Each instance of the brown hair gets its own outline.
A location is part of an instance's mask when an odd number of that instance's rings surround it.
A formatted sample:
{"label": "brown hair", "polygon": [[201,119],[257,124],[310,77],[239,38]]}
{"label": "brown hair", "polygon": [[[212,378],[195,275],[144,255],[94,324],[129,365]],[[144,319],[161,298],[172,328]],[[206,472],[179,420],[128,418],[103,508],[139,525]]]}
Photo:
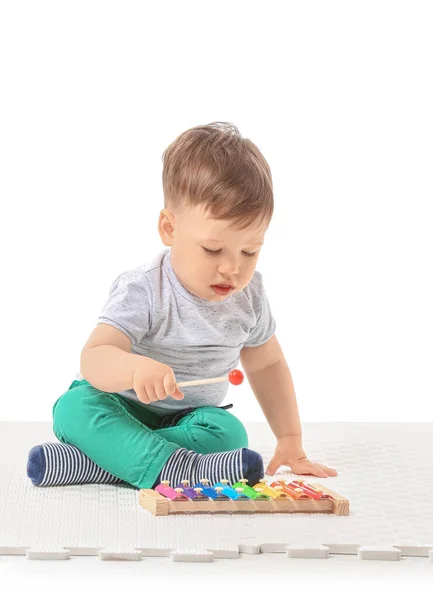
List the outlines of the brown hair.
{"label": "brown hair", "polygon": [[184,132],[173,141],[162,155],[163,165],[162,178],[165,208],[180,206],[184,202],[193,206],[203,203],[215,219],[230,220],[241,226],[247,226],[259,219],[271,221],[274,207],[272,178],[269,165],[255,144],[248,139],[242,137],[235,125],[225,122],[215,122],[207,125],[194,127]]}

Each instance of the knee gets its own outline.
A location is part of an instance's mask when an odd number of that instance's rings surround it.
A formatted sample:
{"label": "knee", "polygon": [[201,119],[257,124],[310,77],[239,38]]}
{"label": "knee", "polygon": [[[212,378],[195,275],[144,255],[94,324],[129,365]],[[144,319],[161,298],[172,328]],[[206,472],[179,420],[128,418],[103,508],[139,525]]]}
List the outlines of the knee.
{"label": "knee", "polygon": [[85,425],[95,424],[99,419],[103,417],[104,413],[108,407],[104,407],[107,403],[102,397],[107,395],[88,384],[88,386],[80,386],[70,389],[61,396],[56,402],[53,408],[53,429],[55,434],[62,442],[74,444],[82,437],[83,430],[86,429]]}
{"label": "knee", "polygon": [[189,430],[191,435],[194,439],[196,446],[200,446],[199,452],[206,453],[210,453],[221,452],[238,449],[244,447],[248,447],[248,436],[245,427],[237,417],[222,409],[213,407],[196,410],[192,417],[193,423],[190,424]]}
{"label": "knee", "polygon": [[231,414],[226,412],[227,417],[227,425],[225,428],[225,433],[228,439],[228,442],[231,447],[227,450],[242,448],[243,447],[248,447],[248,435],[246,430],[243,424],[238,418]]}

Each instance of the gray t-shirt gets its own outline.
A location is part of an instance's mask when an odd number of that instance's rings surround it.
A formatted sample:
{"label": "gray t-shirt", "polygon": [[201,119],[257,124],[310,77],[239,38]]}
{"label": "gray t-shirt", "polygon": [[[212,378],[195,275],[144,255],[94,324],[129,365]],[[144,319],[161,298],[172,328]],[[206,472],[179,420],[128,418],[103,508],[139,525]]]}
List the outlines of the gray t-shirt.
{"label": "gray t-shirt", "polygon": [[[193,295],[181,284],[172,267],[170,249],[165,249],[151,261],[119,275],[111,286],[110,293],[97,322],[113,325],[131,339],[133,353],[146,356],[168,365],[173,369],[177,382],[224,376],[238,366],[241,348],[262,345],[274,334],[276,326],[272,316],[260,273],[256,271],[250,282],[243,290],[217,302],[209,301]],[[230,383],[221,383],[193,386],[181,389],[185,396],[183,400],[176,400],[170,397],[146,405],[148,409],[161,416],[189,408],[201,406],[221,406]],[[118,393],[127,398],[138,401],[135,391],[131,389]]]}

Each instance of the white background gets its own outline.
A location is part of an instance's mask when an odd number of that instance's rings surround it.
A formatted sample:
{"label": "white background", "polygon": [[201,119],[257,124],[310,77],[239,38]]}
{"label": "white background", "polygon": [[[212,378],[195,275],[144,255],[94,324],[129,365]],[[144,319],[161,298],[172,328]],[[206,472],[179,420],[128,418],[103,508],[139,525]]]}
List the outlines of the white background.
{"label": "white background", "polygon": [[[161,180],[163,150],[186,128],[215,121],[230,121],[259,147],[272,167],[276,209],[259,262],[277,325],[277,334],[292,373],[302,421],[433,421],[432,394],[432,176],[433,150],[432,3],[414,1],[220,2],[22,2],[15,0],[0,5],[0,141],[2,374],[0,420],[51,420],[51,407],[79,371],[79,356],[117,275],[145,262],[163,247],[157,232],[158,213],[163,204]],[[247,382],[227,395],[239,419],[251,421],[265,420]]]}

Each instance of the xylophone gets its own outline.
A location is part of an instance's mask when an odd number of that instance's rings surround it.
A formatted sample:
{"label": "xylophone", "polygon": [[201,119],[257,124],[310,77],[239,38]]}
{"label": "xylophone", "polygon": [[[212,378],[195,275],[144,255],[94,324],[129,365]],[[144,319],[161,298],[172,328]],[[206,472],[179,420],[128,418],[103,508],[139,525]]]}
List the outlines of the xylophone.
{"label": "xylophone", "polygon": [[141,506],[157,516],[165,516],[174,514],[215,513],[269,513],[282,512],[286,513],[299,512],[318,512],[331,513],[341,516],[349,516],[349,501],[342,496],[322,486],[318,487],[302,480],[285,481],[280,480],[269,483],[264,479],[251,487],[247,484],[248,480],[243,479],[229,486],[229,480],[223,479],[210,487],[208,479],[200,479],[200,486],[189,487],[189,480],[182,480],[182,485],[174,488],[170,487],[169,481],[163,481],[154,489],[140,489],[139,496],[139,502]]}

